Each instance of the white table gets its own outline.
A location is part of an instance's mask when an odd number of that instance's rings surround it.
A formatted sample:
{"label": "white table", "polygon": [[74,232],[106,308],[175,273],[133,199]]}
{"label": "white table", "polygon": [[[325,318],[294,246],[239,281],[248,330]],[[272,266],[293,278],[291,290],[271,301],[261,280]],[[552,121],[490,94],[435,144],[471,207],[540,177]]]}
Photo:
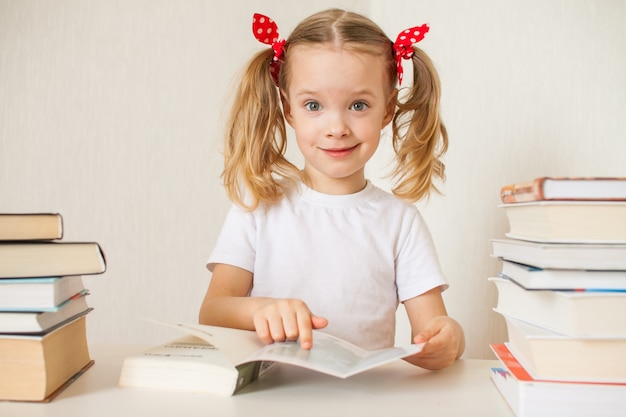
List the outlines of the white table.
{"label": "white table", "polygon": [[496,360],[460,360],[444,371],[429,372],[400,361],[371,370],[344,380],[293,367],[283,366],[273,370],[261,380],[255,382],[233,397],[222,397],[214,395],[186,392],[152,391],[117,386],[123,358],[145,348],[145,346],[96,345],[90,348],[96,364],[50,403],[34,403],[0,402],[0,417],[72,417],[76,416],[95,417],[156,416],[171,417],[213,416],[220,417],[237,416],[256,417],[333,416],[386,417],[397,416],[454,417],[458,416],[511,417],[512,413],[490,380],[489,368],[498,364]]}

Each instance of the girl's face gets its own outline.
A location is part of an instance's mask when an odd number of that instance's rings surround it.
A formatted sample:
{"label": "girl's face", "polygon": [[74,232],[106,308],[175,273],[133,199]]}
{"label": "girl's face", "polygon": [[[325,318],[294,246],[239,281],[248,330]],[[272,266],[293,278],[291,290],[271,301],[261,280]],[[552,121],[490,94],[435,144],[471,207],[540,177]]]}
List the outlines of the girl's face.
{"label": "girl's face", "polygon": [[309,46],[298,45],[289,49],[289,84],[283,98],[284,111],[287,122],[294,128],[297,143],[305,159],[304,173],[311,187],[317,191],[329,194],[347,194],[357,192],[365,187],[364,166],[378,148],[381,130],[391,121],[395,108],[396,89],[389,91],[384,60],[374,55],[349,51],[333,45]]}

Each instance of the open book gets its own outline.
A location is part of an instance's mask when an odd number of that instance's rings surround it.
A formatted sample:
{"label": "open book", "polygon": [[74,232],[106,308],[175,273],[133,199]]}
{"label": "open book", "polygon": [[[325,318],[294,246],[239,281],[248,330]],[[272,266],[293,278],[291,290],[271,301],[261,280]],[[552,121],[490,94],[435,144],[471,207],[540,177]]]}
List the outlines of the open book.
{"label": "open book", "polygon": [[[231,371],[229,376],[222,376],[222,384],[211,384],[221,386],[221,393],[211,389],[203,390],[229,395],[233,394],[254,380],[274,363],[282,363],[301,367],[341,378],[346,378],[392,361],[418,353],[422,349],[423,344],[395,347],[371,351],[364,350],[344,340],[319,331],[314,331],[312,350],[302,350],[298,342],[281,342],[265,345],[259,340],[255,332],[243,330],[197,324],[159,322],[176,328],[205,342],[207,346],[213,346],[220,356],[219,360],[221,368],[230,367]],[[156,369],[165,370],[180,367],[172,364],[175,359],[180,362],[185,357],[166,355],[156,355],[152,352],[144,355],[151,362],[143,366],[137,360],[142,354],[127,358],[124,364],[120,386],[148,386],[142,383],[131,381],[130,372],[139,373],[141,367],[150,368],[145,372],[152,373],[151,384],[155,381],[154,375]],[[219,361],[206,356],[205,362]],[[162,379],[171,383],[171,375]],[[152,385],[151,388],[160,388]],[[205,350],[205,354],[211,353]]]}

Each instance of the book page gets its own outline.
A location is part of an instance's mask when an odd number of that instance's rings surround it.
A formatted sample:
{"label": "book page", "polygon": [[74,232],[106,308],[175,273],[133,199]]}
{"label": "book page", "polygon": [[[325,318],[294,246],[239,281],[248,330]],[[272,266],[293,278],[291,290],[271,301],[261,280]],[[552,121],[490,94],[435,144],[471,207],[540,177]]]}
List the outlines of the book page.
{"label": "book page", "polygon": [[343,340],[319,331],[313,331],[313,346],[311,350],[301,349],[298,342],[280,342],[265,346],[247,359],[251,361],[274,361],[306,368],[341,378],[345,378],[391,361],[417,353],[421,350],[424,344],[412,345],[405,347],[395,347],[371,351],[364,350]]}
{"label": "book page", "polygon": [[313,348],[309,350],[302,350],[298,342],[279,342],[268,345],[264,345],[258,338],[255,332],[243,330],[196,324],[160,322],[180,329],[205,340],[224,352],[234,365],[258,361],[273,361],[307,368],[338,377],[345,378],[391,361],[418,353],[422,348],[424,344],[396,347],[372,351],[362,349],[344,340],[319,331],[313,331]]}

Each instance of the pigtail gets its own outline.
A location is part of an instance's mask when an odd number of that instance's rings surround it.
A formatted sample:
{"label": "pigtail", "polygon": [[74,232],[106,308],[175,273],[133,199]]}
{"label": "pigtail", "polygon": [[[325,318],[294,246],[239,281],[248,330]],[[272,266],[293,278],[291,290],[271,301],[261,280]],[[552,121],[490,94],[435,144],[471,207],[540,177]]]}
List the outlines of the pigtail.
{"label": "pigtail", "polygon": [[437,178],[445,180],[445,165],[441,159],[448,147],[448,135],[440,115],[440,83],[438,75],[431,60],[421,49],[414,47],[414,53],[412,58],[413,68],[413,82],[406,96],[398,99],[397,111],[392,121],[393,145],[396,155],[396,165],[392,173],[397,182],[392,191],[396,196],[412,201],[417,201],[434,191],[439,192],[433,180]]}
{"label": "pigtail", "polygon": [[300,171],[284,157],[287,143],[286,127],[281,106],[279,92],[270,74],[270,63],[274,52],[270,49],[258,53],[250,61],[241,79],[234,101],[226,131],[224,154],[224,170],[222,175],[228,197],[236,204],[244,208],[253,210],[261,203],[271,203],[276,201],[282,196],[285,183],[281,178],[292,182]]}

